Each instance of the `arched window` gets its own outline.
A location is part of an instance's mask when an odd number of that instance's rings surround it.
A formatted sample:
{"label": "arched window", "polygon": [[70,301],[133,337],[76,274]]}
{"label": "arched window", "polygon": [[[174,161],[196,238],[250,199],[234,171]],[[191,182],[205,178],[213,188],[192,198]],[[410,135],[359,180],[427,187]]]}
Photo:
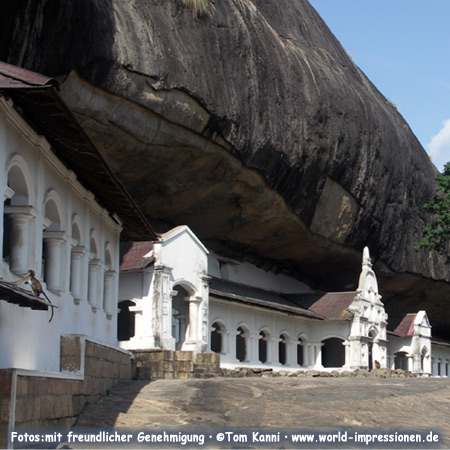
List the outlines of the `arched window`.
{"label": "arched window", "polygon": [[303,342],[301,338],[301,337],[298,338],[297,347],[297,363],[299,366],[303,366],[304,364],[304,351]]}
{"label": "arched window", "polygon": [[72,241],[71,243],[70,278],[70,284],[69,288],[74,300],[74,304],[79,304],[83,295],[84,290],[83,288],[84,284],[83,269],[85,256],[87,253],[86,249],[82,245],[82,235],[78,215],[74,215],[72,223],[71,237]]}
{"label": "arched window", "polygon": [[99,281],[99,272],[101,267],[101,263],[98,257],[98,248],[95,235],[95,231],[92,229],[91,235],[89,251],[89,263],[88,286],[88,301],[90,304],[93,312],[97,312],[99,305],[99,294],[100,290]]}
{"label": "arched window", "polygon": [[116,277],[116,273],[113,269],[113,265],[112,261],[110,244],[108,242],[105,246],[104,278],[103,283],[104,287],[103,294],[103,309],[106,313],[108,319],[112,318],[114,306],[115,288],[114,282]]}
{"label": "arched window", "polygon": [[279,336],[280,341],[278,346],[279,348],[279,363],[283,365],[287,365],[287,342],[288,338],[284,333]]}
{"label": "arched window", "polygon": [[345,349],[343,343],[345,342],[339,338],[330,338],[323,341],[322,352],[322,365],[325,367],[342,367],[345,363]]}
{"label": "arched window", "polygon": [[46,228],[43,234],[42,249],[42,267],[41,272],[43,275],[43,280],[47,283],[47,287],[58,292],[62,287],[62,277],[61,268],[63,263],[62,258],[62,246],[64,242],[63,236],[60,211],[56,202],[57,197],[53,190],[51,191],[45,204],[44,209],[45,224]]}
{"label": "arched window", "polygon": [[221,332],[222,328],[219,322],[214,322],[212,325],[211,337],[210,338],[211,347],[211,351],[217,353],[221,353],[222,351],[222,336]]}
{"label": "arched window", "polygon": [[31,233],[30,225],[37,215],[37,210],[31,206],[29,185],[31,178],[30,174],[22,157],[15,155],[11,160],[8,166],[7,173],[7,186],[4,192],[4,213],[3,220],[4,224],[2,252],[2,258],[9,263],[10,270],[15,273],[21,275],[25,274],[30,268],[29,262],[30,248],[29,237]]}
{"label": "arched window", "polygon": [[247,347],[246,349],[247,344],[246,339],[247,341],[246,335],[247,337],[246,328],[245,330],[242,326],[237,329],[238,333],[236,336],[236,358],[241,362],[245,361],[247,357]]}
{"label": "arched window", "polygon": [[3,223],[3,239],[2,256],[3,260],[8,261],[10,256],[11,246],[10,247],[11,239],[11,220],[6,212],[8,208],[11,204],[11,198],[14,193],[15,192],[10,189],[9,188],[5,194],[4,208]]}
{"label": "arched window", "polygon": [[258,344],[258,351],[259,361],[262,363],[266,363],[268,360],[268,339],[269,335],[267,331],[263,330],[258,334],[260,334],[260,338]]}
{"label": "arched window", "polygon": [[[13,206],[22,205],[30,205],[29,192],[28,185],[23,170],[17,165],[12,165],[8,172],[7,179],[7,183],[8,187],[12,190],[13,195],[11,196],[11,200],[10,204]],[[24,171],[27,172],[27,170]]]}

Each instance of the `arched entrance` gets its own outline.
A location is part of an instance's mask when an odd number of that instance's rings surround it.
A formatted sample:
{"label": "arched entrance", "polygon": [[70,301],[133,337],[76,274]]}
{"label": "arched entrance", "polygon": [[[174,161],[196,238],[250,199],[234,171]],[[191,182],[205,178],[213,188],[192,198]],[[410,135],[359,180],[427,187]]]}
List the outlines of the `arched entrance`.
{"label": "arched entrance", "polygon": [[425,361],[427,354],[427,349],[424,347],[421,352],[420,363],[420,372],[422,373],[426,372],[425,367]]}
{"label": "arched entrance", "polygon": [[188,334],[189,316],[189,299],[191,295],[189,293],[182,285],[178,285],[173,288],[176,293],[172,298],[172,336],[175,340],[175,350],[181,350]]}
{"label": "arched entrance", "polygon": [[368,334],[370,341],[369,339],[368,346],[368,370],[370,371],[373,369],[374,365],[374,357],[375,359],[374,350],[374,340],[376,337],[378,333],[375,329],[371,329]]}
{"label": "arched entrance", "polygon": [[135,336],[135,312],[130,311],[130,307],[135,306],[135,303],[129,300],[119,302],[118,326],[117,329],[119,341],[127,341]]}
{"label": "arched entrance", "polygon": [[407,366],[408,362],[407,353],[402,351],[401,352],[397,352],[395,355],[394,365],[395,369],[409,370]]}
{"label": "arched entrance", "polygon": [[322,354],[322,365],[325,367],[333,367],[337,368],[339,367],[343,367],[345,363],[345,349],[343,344],[345,340],[338,338],[330,338],[323,341]]}

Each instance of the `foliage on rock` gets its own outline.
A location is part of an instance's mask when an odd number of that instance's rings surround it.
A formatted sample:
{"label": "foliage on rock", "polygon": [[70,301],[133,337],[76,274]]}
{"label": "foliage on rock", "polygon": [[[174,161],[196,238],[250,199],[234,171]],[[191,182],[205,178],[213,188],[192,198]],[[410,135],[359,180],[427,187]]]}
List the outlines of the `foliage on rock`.
{"label": "foliage on rock", "polygon": [[436,184],[438,193],[433,198],[430,202],[424,205],[424,209],[429,213],[433,214],[434,220],[427,226],[423,229],[424,239],[416,246],[416,250],[423,248],[436,251],[447,256],[447,263],[450,262],[449,242],[450,240],[450,162],[444,166],[444,171],[436,177]]}
{"label": "foliage on rock", "polygon": [[192,11],[193,15],[196,16],[200,16],[206,14],[210,5],[210,0],[182,0],[182,4]]}

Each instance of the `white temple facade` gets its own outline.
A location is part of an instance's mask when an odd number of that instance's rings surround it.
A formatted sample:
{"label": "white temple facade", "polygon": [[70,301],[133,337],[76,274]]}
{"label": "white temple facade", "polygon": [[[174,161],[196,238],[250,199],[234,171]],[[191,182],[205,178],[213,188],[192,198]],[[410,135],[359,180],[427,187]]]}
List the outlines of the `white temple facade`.
{"label": "white temple facade", "polygon": [[[124,227],[117,214],[122,211],[118,206],[114,214],[103,206],[113,190],[116,204],[127,202],[126,192],[116,189],[115,180],[103,165],[98,153],[58,96],[54,80],[1,62],[0,70],[0,184],[4,198],[0,205],[0,248],[2,252],[0,266],[0,369],[12,368],[39,371],[60,371],[60,337],[70,335],[83,335],[117,349],[117,308],[119,272],[119,238]],[[30,269],[34,271],[47,297],[55,307],[50,323],[51,312],[43,295],[39,299],[21,279]],[[91,186],[98,186],[95,194],[80,180],[80,176],[92,181]],[[41,135],[34,131],[39,124]],[[49,136],[56,139],[51,145]]]}
{"label": "white temple facade", "polygon": [[[357,290],[349,292],[320,292],[291,277],[265,271],[249,263],[244,263],[209,252],[187,226],[180,226],[162,235],[159,241],[124,244],[122,249],[119,298],[119,338],[121,347],[130,350],[162,349],[167,350],[192,350],[196,352],[216,352],[221,354],[221,366],[225,368],[246,367],[291,370],[307,369],[326,370],[348,370],[380,368],[400,368],[427,375],[433,374],[431,363],[431,328],[424,311],[414,314],[414,325],[411,332],[404,333],[404,325],[388,330],[389,319],[379,293],[377,280],[367,247],[363,251],[362,267]],[[442,376],[446,375],[444,360],[448,362],[450,351],[442,350],[446,356],[442,357],[441,370]],[[405,353],[408,363],[402,359]]]}

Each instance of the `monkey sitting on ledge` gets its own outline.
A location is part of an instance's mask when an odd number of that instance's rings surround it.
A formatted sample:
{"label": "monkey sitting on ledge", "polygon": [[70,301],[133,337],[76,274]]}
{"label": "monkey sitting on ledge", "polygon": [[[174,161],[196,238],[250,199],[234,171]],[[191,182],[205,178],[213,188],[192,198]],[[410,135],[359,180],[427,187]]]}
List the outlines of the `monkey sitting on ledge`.
{"label": "monkey sitting on ledge", "polygon": [[54,314],[54,308],[57,306],[54,306],[44,291],[40,282],[35,276],[35,272],[30,269],[25,276],[14,283],[14,284],[18,284],[25,281],[25,284],[29,284],[34,294],[38,297],[42,294],[48,302],[51,309],[51,316],[48,322],[51,322],[53,318]]}

